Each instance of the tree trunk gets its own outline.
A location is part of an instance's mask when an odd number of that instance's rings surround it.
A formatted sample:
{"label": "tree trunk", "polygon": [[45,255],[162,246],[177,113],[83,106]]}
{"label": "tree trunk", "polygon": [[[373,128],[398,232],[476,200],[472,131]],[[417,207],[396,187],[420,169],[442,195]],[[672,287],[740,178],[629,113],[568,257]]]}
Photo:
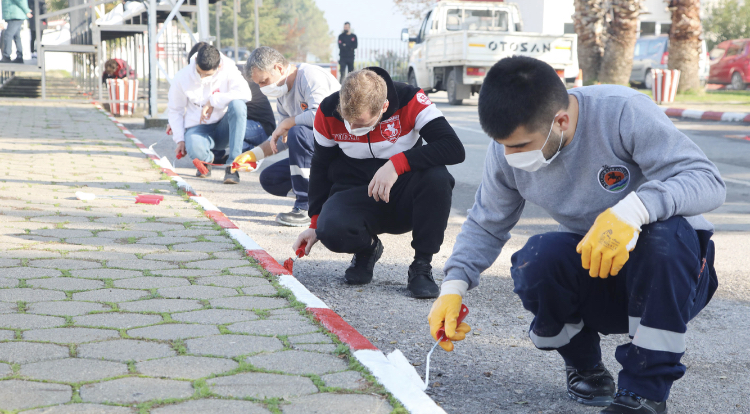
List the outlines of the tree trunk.
{"label": "tree trunk", "polygon": [[632,68],[634,49],[636,40],[637,24],[640,12],[642,0],[611,0],[607,16],[611,20],[608,25],[608,36],[601,68],[598,76],[599,82],[613,84],[628,85]]}
{"label": "tree trunk", "polygon": [[604,17],[605,13],[605,9],[603,5],[604,0],[575,0],[575,13],[573,17],[576,33],[578,37],[577,45],[579,65],[583,72],[583,80],[584,84],[590,84],[596,82],[601,65],[604,52],[604,46],[606,38],[605,21]]}
{"label": "tree trunk", "polygon": [[702,28],[700,18],[700,0],[671,0],[668,7],[671,12],[672,22],[669,38],[670,38],[668,68],[681,70],[678,88],[678,92],[690,90],[697,91],[702,90],[699,75],[699,64],[701,49],[701,40]]}

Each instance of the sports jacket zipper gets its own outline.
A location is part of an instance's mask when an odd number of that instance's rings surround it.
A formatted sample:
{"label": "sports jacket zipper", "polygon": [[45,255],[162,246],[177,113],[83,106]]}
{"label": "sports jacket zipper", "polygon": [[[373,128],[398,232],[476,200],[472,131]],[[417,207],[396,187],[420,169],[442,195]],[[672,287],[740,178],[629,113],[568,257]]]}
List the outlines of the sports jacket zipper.
{"label": "sports jacket zipper", "polygon": [[370,150],[372,157],[372,158],[376,158],[372,149],[371,144],[370,138],[370,134],[368,131],[367,136],[368,142],[368,146]]}

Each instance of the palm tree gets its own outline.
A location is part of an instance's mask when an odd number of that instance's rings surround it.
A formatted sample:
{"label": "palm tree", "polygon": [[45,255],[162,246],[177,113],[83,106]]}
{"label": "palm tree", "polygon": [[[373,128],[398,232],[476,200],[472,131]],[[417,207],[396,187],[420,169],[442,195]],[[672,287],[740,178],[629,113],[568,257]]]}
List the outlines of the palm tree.
{"label": "palm tree", "polygon": [[668,8],[671,12],[672,24],[669,36],[669,52],[668,69],[677,69],[681,71],[678,87],[679,92],[690,90],[698,91],[702,89],[700,84],[699,73],[699,62],[701,50],[701,39],[702,29],[700,17],[700,0],[669,0]]}
{"label": "palm tree", "polygon": [[598,77],[599,82],[606,83],[627,85],[631,74],[634,50],[636,39],[638,18],[640,14],[642,0],[611,0],[606,14],[608,30],[608,35],[602,62]]}
{"label": "palm tree", "polygon": [[604,0],[575,0],[575,12],[573,18],[576,32],[578,36],[578,45],[577,45],[579,65],[583,72],[583,82],[586,84],[594,83],[597,79],[604,53],[604,48],[607,32],[605,26],[605,17],[606,10],[603,6]]}

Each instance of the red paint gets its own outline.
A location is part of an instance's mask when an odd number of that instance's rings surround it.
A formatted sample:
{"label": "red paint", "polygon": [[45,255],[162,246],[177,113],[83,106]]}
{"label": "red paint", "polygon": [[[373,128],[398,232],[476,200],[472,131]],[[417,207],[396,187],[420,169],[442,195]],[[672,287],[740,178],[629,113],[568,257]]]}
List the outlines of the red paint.
{"label": "red paint", "polygon": [[226,215],[219,211],[205,211],[205,215],[211,219],[217,224],[225,229],[239,229]]}
{"label": "red paint", "polygon": [[743,120],[743,122],[747,122],[750,123],[750,112]]}
{"label": "red paint", "polygon": [[247,250],[246,252],[248,256],[254,259],[267,271],[273,274],[278,275],[289,275],[291,274],[264,250]]}
{"label": "red paint", "polygon": [[324,327],[336,335],[341,341],[349,346],[353,351],[362,350],[379,350],[371,342],[345,321],[340,316],[330,309],[324,308],[307,308]]}
{"label": "red paint", "polygon": [[743,138],[745,139],[743,140],[750,141],[750,136],[747,136]]}
{"label": "red paint", "polygon": [[680,117],[685,110],[686,109],[674,108],[668,108],[665,112],[667,116]]}
{"label": "red paint", "polygon": [[170,169],[163,168],[161,169],[162,173],[164,173],[169,176],[179,176],[174,171]]}
{"label": "red paint", "polygon": [[723,112],[707,111],[706,111],[702,114],[701,119],[704,120],[708,120],[721,121],[722,119]]}
{"label": "red paint", "polygon": [[135,145],[139,148],[147,148],[144,144],[140,143],[135,143]]}

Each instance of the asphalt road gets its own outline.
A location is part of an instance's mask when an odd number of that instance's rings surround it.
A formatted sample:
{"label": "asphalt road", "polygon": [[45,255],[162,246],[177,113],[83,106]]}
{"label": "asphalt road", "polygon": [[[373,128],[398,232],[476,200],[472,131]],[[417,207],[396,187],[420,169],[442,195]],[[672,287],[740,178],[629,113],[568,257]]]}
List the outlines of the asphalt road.
{"label": "asphalt road", "polygon": [[[493,266],[484,273],[480,286],[467,294],[465,301],[471,312],[467,320],[474,330],[451,354],[437,350],[432,359],[432,388],[427,392],[450,413],[597,413],[598,409],[584,407],[566,399],[563,361],[556,353],[537,350],[528,338],[527,331],[531,317],[513,292],[509,273],[510,257],[531,235],[556,229],[556,224],[542,209],[527,204],[523,217],[512,233],[513,237]],[[669,402],[670,413],[750,413],[750,258],[747,253],[750,239],[750,141],[744,139],[750,129],[740,124],[676,121],[677,126],[699,145],[718,166],[727,182],[728,194],[726,204],[706,216],[716,225],[717,269],[721,286],[713,300],[688,327],[688,350],[683,361],[688,368],[686,376],[674,385]],[[432,343],[427,323],[427,315],[432,301],[411,299],[406,288],[406,274],[413,255],[408,234],[382,236],[386,252],[376,266],[374,282],[366,286],[354,287],[344,284],[342,275],[352,257],[329,252],[319,243],[310,256],[296,262],[295,275],[299,280],[384,352],[400,349],[423,375],[425,355]],[[269,196],[259,187],[257,173],[243,175],[240,185],[222,185],[223,172],[206,179],[192,178],[195,171],[190,162],[183,159],[177,162],[178,172],[200,193],[216,205],[275,258],[282,262],[292,254],[291,245],[300,229],[279,226],[274,221],[275,214],[291,209],[293,199]],[[442,267],[449,255],[478,185],[489,140],[480,130],[475,98],[458,107],[449,106],[444,93],[430,96],[454,127],[466,147],[466,162],[449,168],[457,180],[453,198],[453,210],[442,250],[434,259],[436,279],[442,279]],[[147,145],[158,141],[154,149],[174,162],[173,143],[159,130],[138,130],[136,124],[129,127]],[[602,344],[605,364],[615,373],[619,370],[613,348],[629,339],[623,335],[603,337]],[[264,166],[283,158],[283,154],[266,161]]]}

